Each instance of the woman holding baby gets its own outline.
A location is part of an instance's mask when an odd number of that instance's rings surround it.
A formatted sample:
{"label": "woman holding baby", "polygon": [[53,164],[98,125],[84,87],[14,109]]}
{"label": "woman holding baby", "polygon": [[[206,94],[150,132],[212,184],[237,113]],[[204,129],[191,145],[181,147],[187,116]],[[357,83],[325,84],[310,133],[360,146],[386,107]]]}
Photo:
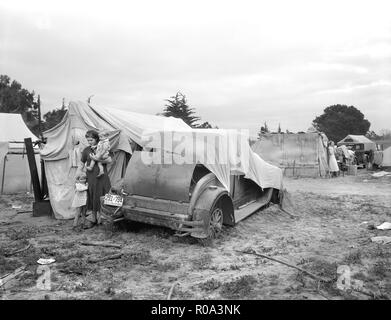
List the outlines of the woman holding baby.
{"label": "woman holding baby", "polygon": [[86,209],[92,211],[92,226],[98,223],[98,218],[97,214],[100,209],[100,197],[109,192],[111,186],[107,171],[107,164],[112,162],[112,158],[108,154],[107,148],[109,147],[108,140],[108,136],[106,132],[102,132],[99,134],[94,130],[90,130],[86,132],[85,136],[89,145],[82,151],[81,162],[78,169],[77,178],[84,172],[84,168],[86,168],[87,182],[88,184]]}

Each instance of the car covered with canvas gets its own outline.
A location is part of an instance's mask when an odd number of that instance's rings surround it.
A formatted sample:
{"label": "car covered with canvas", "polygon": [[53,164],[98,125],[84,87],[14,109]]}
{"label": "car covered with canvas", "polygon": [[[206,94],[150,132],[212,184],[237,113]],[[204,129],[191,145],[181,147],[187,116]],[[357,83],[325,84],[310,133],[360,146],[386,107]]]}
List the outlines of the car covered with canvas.
{"label": "car covered with canvas", "polygon": [[190,129],[179,132],[152,132],[143,137],[147,142],[141,151],[134,151],[125,173],[121,186],[113,189],[109,194],[101,198],[101,215],[111,221],[126,220],[167,227],[177,231],[177,235],[188,235],[198,238],[215,238],[222,229],[223,225],[232,226],[252,214],[272,204],[281,204],[282,170],[264,161],[250,149],[247,138],[238,132],[216,129],[207,130],[199,129]]}

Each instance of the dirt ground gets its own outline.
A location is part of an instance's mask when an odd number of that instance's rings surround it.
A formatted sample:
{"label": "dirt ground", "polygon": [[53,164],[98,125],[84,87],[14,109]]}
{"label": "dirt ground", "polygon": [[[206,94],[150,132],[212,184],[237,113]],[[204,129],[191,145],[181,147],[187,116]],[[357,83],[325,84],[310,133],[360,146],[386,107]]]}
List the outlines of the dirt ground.
{"label": "dirt ground", "polygon": [[[170,288],[174,286],[171,299],[387,299],[391,296],[391,244],[376,244],[370,240],[375,236],[391,236],[391,230],[383,231],[373,227],[387,221],[391,222],[391,177],[374,178],[363,168],[356,177],[348,176],[329,179],[285,179],[285,185],[293,200],[297,218],[293,218],[279,210],[277,206],[272,206],[251,216],[232,228],[225,228],[221,237],[206,247],[191,238],[177,238],[171,230],[142,224],[122,223],[113,227],[103,226],[91,229],[78,231],[72,230],[72,221],[61,221],[46,217],[32,217],[30,212],[17,212],[31,210],[32,197],[27,195],[1,196],[0,201],[0,278],[26,264],[25,272],[0,287],[0,299],[167,299]],[[238,252],[251,250],[295,265],[329,281],[325,282],[317,280],[298,270],[268,259]],[[49,274],[46,286],[42,286],[43,270],[38,268],[37,259],[52,257],[57,261],[47,267]],[[82,241],[103,241],[123,245],[120,249],[82,245]],[[99,262],[94,262],[90,260],[118,253],[122,253],[121,258]],[[25,247],[32,244],[27,250],[17,253],[12,252]]]}

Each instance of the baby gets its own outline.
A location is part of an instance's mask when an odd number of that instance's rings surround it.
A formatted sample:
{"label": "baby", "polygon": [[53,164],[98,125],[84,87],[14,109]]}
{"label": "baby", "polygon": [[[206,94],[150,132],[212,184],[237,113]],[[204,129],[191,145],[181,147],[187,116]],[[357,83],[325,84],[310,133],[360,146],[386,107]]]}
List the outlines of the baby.
{"label": "baby", "polygon": [[[99,160],[97,160],[99,169],[99,174],[96,176],[98,177],[102,176],[104,173],[104,169],[101,160],[106,160],[110,157],[109,153],[110,147],[110,143],[108,138],[110,134],[106,131],[101,131],[99,134],[99,139],[100,139],[97,145],[95,153],[95,157]],[[95,164],[95,162],[92,158],[90,164],[87,168],[87,170],[92,171]]]}
{"label": "baby", "polygon": [[76,213],[73,225],[73,227],[77,227],[78,223],[80,217],[82,217],[82,224],[84,225],[86,215],[87,203],[87,196],[88,184],[86,181],[86,175],[85,173],[81,173],[77,179],[75,185],[75,193],[72,204],[72,207],[76,208]]}

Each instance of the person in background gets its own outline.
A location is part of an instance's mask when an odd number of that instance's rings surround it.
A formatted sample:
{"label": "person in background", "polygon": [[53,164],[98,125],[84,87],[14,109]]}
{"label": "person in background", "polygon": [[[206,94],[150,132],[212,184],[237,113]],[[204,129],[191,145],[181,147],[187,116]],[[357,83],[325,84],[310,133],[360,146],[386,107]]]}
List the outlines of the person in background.
{"label": "person in background", "polygon": [[333,141],[330,141],[329,144],[328,148],[329,160],[329,169],[332,177],[334,177],[338,175],[339,169],[337,161],[335,156],[336,148]]}
{"label": "person in background", "polygon": [[91,227],[98,223],[98,213],[100,209],[100,197],[108,193],[111,187],[110,179],[109,179],[107,171],[107,164],[112,162],[112,158],[110,157],[105,160],[101,160],[104,170],[103,175],[98,178],[99,168],[97,163],[97,159],[93,153],[93,150],[97,145],[99,141],[99,136],[97,131],[93,130],[87,131],[85,136],[89,145],[83,150],[81,158],[81,162],[78,168],[77,176],[83,172],[85,167],[89,166],[92,160],[96,161],[91,171],[86,171],[87,177],[88,186],[87,201],[87,210],[92,210],[92,216]]}

